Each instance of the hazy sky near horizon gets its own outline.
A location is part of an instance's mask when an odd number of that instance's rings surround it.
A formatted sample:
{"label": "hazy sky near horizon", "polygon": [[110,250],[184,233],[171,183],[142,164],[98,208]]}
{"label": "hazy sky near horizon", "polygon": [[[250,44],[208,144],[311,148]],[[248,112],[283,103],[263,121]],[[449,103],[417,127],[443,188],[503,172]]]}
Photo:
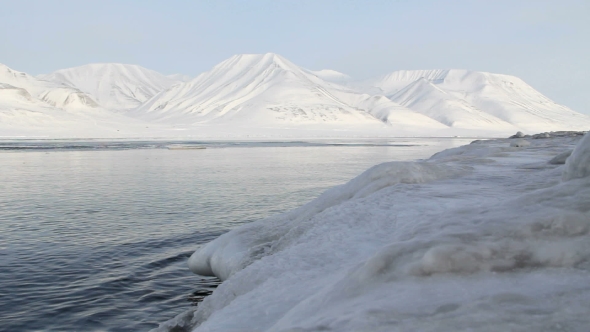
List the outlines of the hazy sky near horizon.
{"label": "hazy sky near horizon", "polygon": [[234,54],[275,52],[308,69],[333,69],[361,79],[377,76],[401,69],[459,68],[516,75],[549,97],[580,112],[590,114],[590,26],[590,0],[496,0],[492,1],[464,0],[369,0],[365,1],[339,0],[165,1],[137,0],[0,0],[0,62],[14,69],[35,75],[90,63],[109,62],[137,64],[166,74],[179,73],[195,76]]}

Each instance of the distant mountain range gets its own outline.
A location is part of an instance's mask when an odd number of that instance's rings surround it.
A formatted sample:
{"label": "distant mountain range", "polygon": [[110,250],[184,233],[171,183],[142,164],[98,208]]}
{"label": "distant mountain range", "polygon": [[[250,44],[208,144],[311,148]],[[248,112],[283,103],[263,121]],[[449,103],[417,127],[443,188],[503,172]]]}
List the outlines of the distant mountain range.
{"label": "distant mountain range", "polygon": [[185,81],[181,78],[175,76],[169,77],[154,71],[135,65],[113,64],[91,64],[83,66],[60,70],[47,75],[41,75],[37,78],[59,83],[78,89],[91,96],[104,108],[116,110],[126,110],[136,108],[158,93],[176,84]]}
{"label": "distant mountain range", "polygon": [[428,136],[501,136],[518,131],[535,132],[558,130],[590,130],[590,117],[576,112],[547,98],[517,77],[465,70],[428,70],[398,71],[370,80],[356,81],[347,75],[331,70],[312,71],[300,67],[278,55],[269,53],[237,55],[224,61],[193,79],[183,75],[164,75],[136,65],[110,64],[94,64],[61,70],[36,77],[0,65],[0,137],[243,137],[265,137]]}

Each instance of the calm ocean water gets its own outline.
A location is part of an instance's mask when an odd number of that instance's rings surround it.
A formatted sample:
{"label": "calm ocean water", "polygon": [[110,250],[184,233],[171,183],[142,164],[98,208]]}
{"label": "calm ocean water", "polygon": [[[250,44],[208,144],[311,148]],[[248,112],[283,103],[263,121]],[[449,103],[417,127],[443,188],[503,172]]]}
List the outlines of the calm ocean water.
{"label": "calm ocean water", "polygon": [[[292,142],[250,142],[0,141],[0,331],[146,331],[195,305],[218,285],[217,279],[196,276],[187,269],[186,261],[195,249],[233,227],[302,205],[332,186],[344,183],[374,164],[394,160],[411,160],[425,158],[440,150],[469,143],[471,139],[416,139]],[[171,147],[204,146],[208,149],[167,149]]]}

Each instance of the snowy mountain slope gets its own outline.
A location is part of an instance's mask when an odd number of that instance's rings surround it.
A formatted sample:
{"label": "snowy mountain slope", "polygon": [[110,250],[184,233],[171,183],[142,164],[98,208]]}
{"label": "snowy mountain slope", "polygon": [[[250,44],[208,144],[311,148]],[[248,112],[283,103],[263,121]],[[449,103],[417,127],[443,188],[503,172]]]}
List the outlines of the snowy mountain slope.
{"label": "snowy mountain slope", "polygon": [[108,136],[114,127],[120,129],[129,124],[138,128],[159,128],[156,136],[232,137],[253,135],[263,137],[295,136],[332,137],[340,135],[387,136],[504,136],[518,131],[535,132],[558,130],[586,130],[590,128],[590,118],[555,103],[516,77],[464,70],[423,70],[397,71],[376,79],[352,83],[347,75],[331,70],[312,71],[300,67],[278,55],[270,53],[236,55],[220,63],[210,70],[185,83],[182,75],[164,75],[138,66],[114,64],[94,64],[62,70],[36,78],[0,65],[0,105],[4,122],[38,125],[40,115],[47,125],[55,115],[71,117],[80,112],[90,124],[97,115],[109,120]]}
{"label": "snowy mountain slope", "polygon": [[390,96],[399,91],[419,79],[423,78],[429,81],[439,83],[442,81],[448,72],[448,70],[400,70],[379,77],[366,80],[350,82],[350,86],[357,90],[364,91],[369,94]]}
{"label": "snowy mountain slope", "polygon": [[103,107],[113,110],[123,110],[135,108],[159,92],[181,82],[176,76],[169,77],[154,71],[135,65],[106,63],[102,64],[91,64],[83,66],[59,70],[46,75],[40,75],[39,78],[59,83],[76,88],[90,95]]}
{"label": "snowy mountain slope", "polygon": [[449,127],[423,115],[406,109],[389,100],[383,100],[379,103],[372,102],[370,95],[359,93],[343,86],[325,81],[313,72],[301,68],[276,54],[269,53],[261,55],[252,54],[235,56],[217,65],[210,71],[202,74],[190,82],[175,86],[159,94],[130,114],[145,119],[168,123],[199,123],[260,126],[265,127],[314,125],[318,124],[332,128],[341,126],[366,127],[395,130],[418,131],[433,128],[443,130]]}
{"label": "snowy mountain slope", "polygon": [[217,65],[210,71],[202,74],[188,83],[175,86],[157,95],[132,113],[153,120],[178,122],[189,121],[196,123],[212,122],[237,123],[247,122],[262,125],[277,123],[303,124],[308,123],[339,123],[384,125],[366,111],[357,109],[341,101],[330,92],[330,84],[300,68],[280,56],[271,53],[262,55],[240,55],[234,56]]}
{"label": "snowy mountain slope", "polygon": [[5,83],[0,83],[0,128],[5,127],[16,127],[36,125],[46,123],[50,125],[56,121],[55,113],[65,113],[65,111],[56,112],[55,108],[33,97],[26,89],[18,87]]}
{"label": "snowy mountain slope", "polygon": [[[0,83],[6,87],[9,86],[25,90],[29,95],[31,99],[35,99],[57,108],[75,110],[85,110],[94,109],[98,107],[97,103],[89,96],[76,88],[70,87],[60,83],[52,82],[36,78],[23,72],[16,71],[0,63]],[[21,90],[21,95],[25,94]]]}
{"label": "snowy mountain slope", "polygon": [[[473,121],[474,112],[464,112],[468,110],[480,110],[494,117],[499,121],[506,122],[524,130],[534,131],[553,130],[584,129],[590,127],[590,117],[577,113],[566,107],[555,103],[531,87],[519,78],[513,76],[463,70],[415,70],[413,71],[397,71],[376,79],[368,80],[351,84],[354,88],[373,94],[382,94],[412,109],[438,119],[453,118],[468,125]],[[461,116],[457,113],[461,109],[470,119],[460,120]],[[411,93],[407,91],[410,85],[419,81],[419,87],[413,87]],[[448,114],[449,110],[454,115]]]}
{"label": "snowy mountain slope", "polygon": [[[455,82],[451,79],[445,81],[447,89],[460,95],[464,95],[464,99],[481,109],[499,118],[507,121],[525,129],[534,130],[538,128],[565,129],[587,129],[590,125],[590,117],[581,114],[554,102],[537,91],[520,79],[512,76],[484,73],[483,74],[463,77],[461,81]],[[473,85],[477,87],[472,91],[464,92],[461,82],[469,82],[474,81]]]}
{"label": "snowy mountain slope", "polygon": [[[49,106],[24,103],[7,103],[4,101],[0,103],[0,138],[34,138],[94,138],[155,137],[154,133],[158,133],[158,128],[151,124],[147,124],[126,116],[99,109],[95,111],[80,112],[60,109]],[[2,89],[0,89],[0,99],[4,97]]]}
{"label": "snowy mountain slope", "polygon": [[414,131],[417,133],[425,132],[432,129],[441,130],[449,129],[448,126],[436,120],[422,114],[409,109],[383,96],[374,96],[367,94],[363,94],[353,91],[337,89],[333,89],[332,93],[342,101],[355,108],[365,110],[376,118],[387,124],[397,132],[405,130]]}
{"label": "snowy mountain slope", "polygon": [[27,102],[34,103],[33,98],[29,92],[25,89],[13,86],[9,84],[5,83],[0,83],[0,103],[7,103],[11,101],[14,102],[20,102],[27,103]]}
{"label": "snowy mountain slope", "polygon": [[54,107],[47,103],[32,97],[27,90],[4,84],[0,84],[0,138],[11,137],[77,138],[109,138],[132,137],[154,137],[162,129],[157,126],[100,108],[82,110],[78,109],[65,109]]}
{"label": "snowy mountain slope", "polygon": [[394,133],[404,129],[420,134],[434,134],[431,129],[442,135],[463,134],[467,129],[475,133],[508,133],[516,131],[578,130],[590,127],[590,117],[575,112],[548,99],[519,79],[511,76],[461,70],[438,70],[398,71],[375,80],[351,83],[348,76],[331,70],[311,71],[297,66],[278,55],[270,53],[262,55],[237,55],[223,62],[189,82],[175,86],[157,95],[130,114],[147,120],[167,123],[218,124],[239,124],[266,127],[270,126],[320,124],[376,125],[376,119],[389,126]]}
{"label": "snowy mountain slope", "polygon": [[[58,108],[31,96],[27,90],[4,84],[0,84],[0,138],[5,137],[66,137],[70,138],[83,137],[119,137],[123,134],[129,134],[129,130],[122,129],[122,124],[126,123],[125,128],[131,127],[137,120],[118,115],[99,108],[86,110],[71,110]],[[136,125],[137,129],[145,126]]]}
{"label": "snowy mountain slope", "polygon": [[390,98],[401,105],[416,111],[436,120],[450,127],[475,128],[489,128],[492,126],[499,129],[516,129],[513,125],[487,113],[470,104],[465,100],[446,92],[424,78],[420,78],[415,81],[393,95]]}
{"label": "snowy mountain slope", "polygon": [[59,83],[38,79],[30,75],[10,69],[4,65],[0,65],[0,137],[65,137],[69,138],[86,137],[128,137],[149,136],[149,127],[154,128],[155,126],[102,108],[89,96],[77,89]]}

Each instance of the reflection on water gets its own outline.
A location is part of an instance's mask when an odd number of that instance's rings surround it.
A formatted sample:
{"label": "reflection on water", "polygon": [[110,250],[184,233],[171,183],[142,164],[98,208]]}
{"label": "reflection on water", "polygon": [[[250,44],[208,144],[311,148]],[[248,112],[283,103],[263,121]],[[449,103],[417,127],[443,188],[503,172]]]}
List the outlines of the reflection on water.
{"label": "reflection on water", "polygon": [[[442,149],[468,143],[468,139],[408,139],[373,141],[257,142],[206,142],[0,141],[0,277],[0,330],[13,331],[39,330],[62,331],[136,331],[149,329],[198,303],[216,287],[219,280],[192,275],[186,266],[186,260],[196,248],[235,226],[294,208],[308,201],[328,188],[346,181],[372,165],[386,161],[424,158]],[[203,144],[207,149],[167,150],[169,144]]]}

